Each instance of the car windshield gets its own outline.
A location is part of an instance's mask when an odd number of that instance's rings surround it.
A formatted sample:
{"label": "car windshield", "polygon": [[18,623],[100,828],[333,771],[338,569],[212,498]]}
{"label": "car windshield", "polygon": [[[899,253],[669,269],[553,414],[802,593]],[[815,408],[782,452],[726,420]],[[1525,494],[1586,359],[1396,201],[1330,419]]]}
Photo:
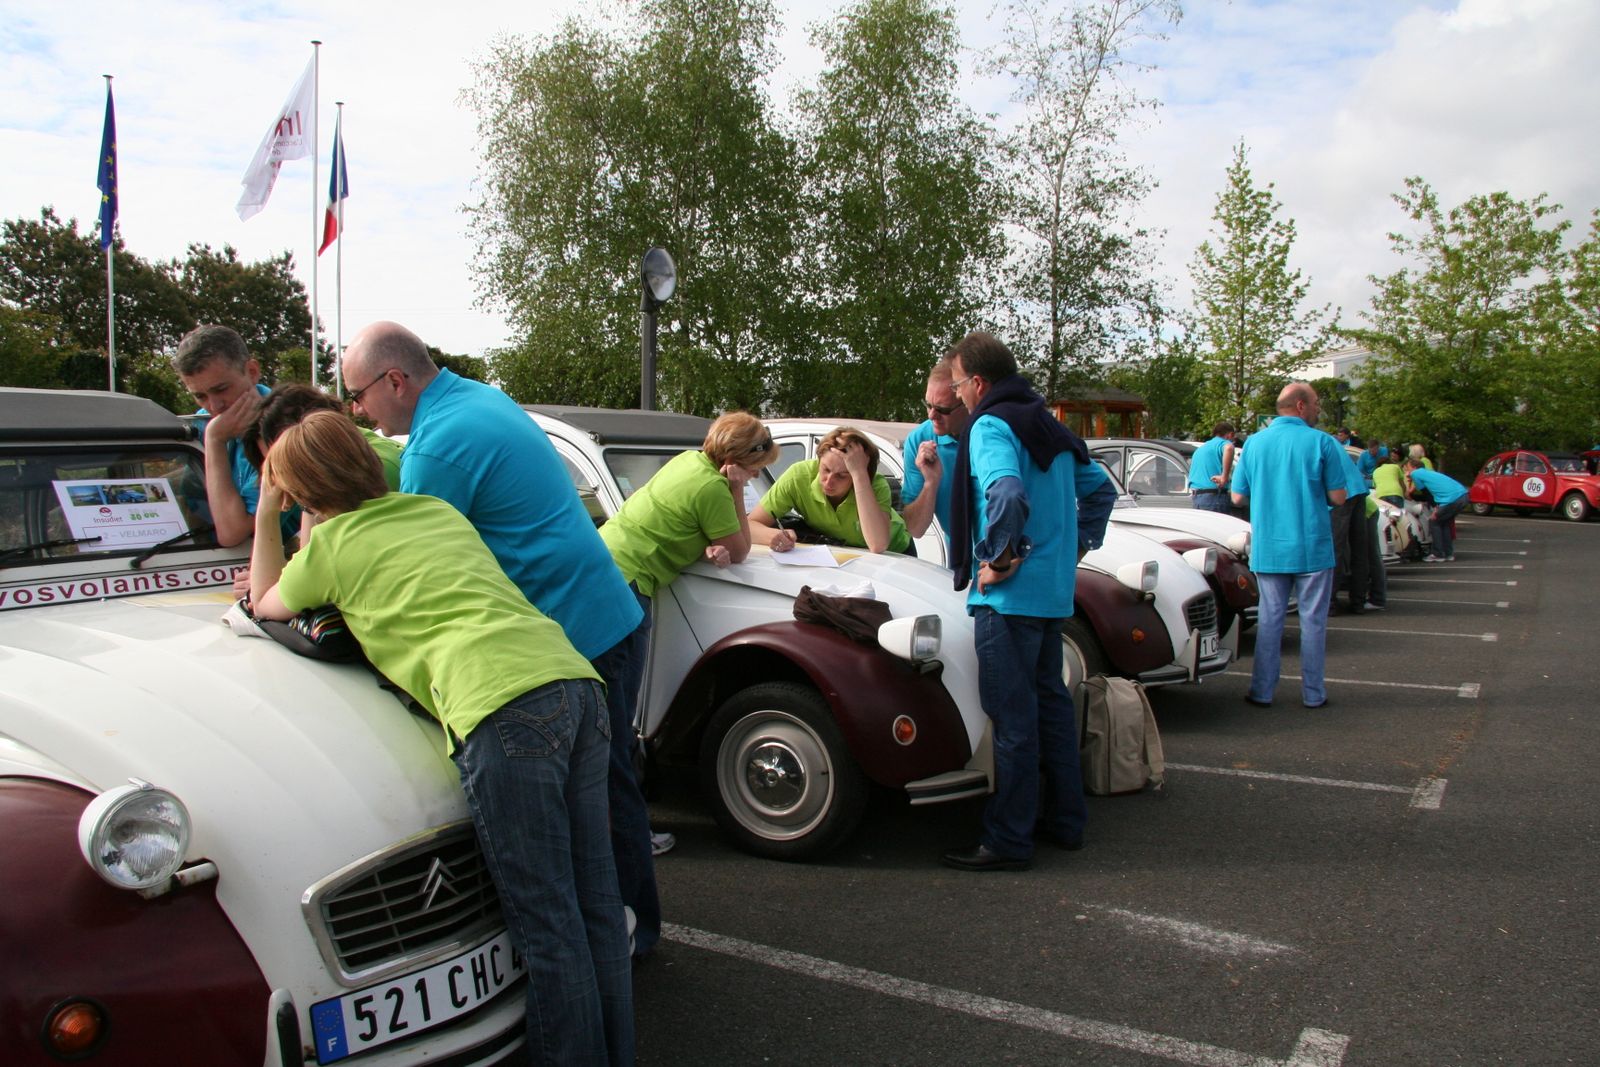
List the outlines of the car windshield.
{"label": "car windshield", "polygon": [[197,450],[173,445],[150,447],[107,445],[69,448],[34,447],[0,451],[0,566],[19,566],[58,558],[140,553],[169,541],[183,548],[216,547],[206,503],[202,457]]}

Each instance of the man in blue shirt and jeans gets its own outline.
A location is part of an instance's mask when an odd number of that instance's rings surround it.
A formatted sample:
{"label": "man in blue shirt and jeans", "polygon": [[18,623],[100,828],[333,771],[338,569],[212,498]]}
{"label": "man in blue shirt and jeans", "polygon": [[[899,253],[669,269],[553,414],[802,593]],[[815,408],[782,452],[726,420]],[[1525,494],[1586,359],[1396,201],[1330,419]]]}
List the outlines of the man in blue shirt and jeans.
{"label": "man in blue shirt and jeans", "polygon": [[1090,460],[1085,444],[1058,421],[1018,372],[1014,355],[993,335],[975,331],[954,346],[953,388],[972,417],[961,439],[953,474],[951,547],[956,589],[972,584],[967,607],[973,618],[981,703],[992,724],[995,788],[985,808],[979,844],[943,855],[945,865],[967,871],[1018,870],[1030,867],[1036,833],[1071,851],[1082,847],[1086,814],[1073,700],[1063,680],[1062,623],[1072,614],[1076,566],[1082,552],[1100,546],[1115,495],[1103,470]]}
{"label": "man in blue shirt and jeans", "polygon": [[1212,438],[1195,450],[1190,460],[1188,483],[1194,508],[1223,513],[1231,511],[1228,488],[1235,456],[1235,427],[1227,421],[1219,421],[1214,425]]}
{"label": "man in blue shirt and jeans", "polygon": [[1433,549],[1424,562],[1451,562],[1455,560],[1453,541],[1453,521],[1468,502],[1468,492],[1465,486],[1448,476],[1425,467],[1420,460],[1412,459],[1405,466],[1414,486],[1427,490],[1433,499],[1433,506],[1429,513],[1429,527]]}
{"label": "man in blue shirt and jeans", "polygon": [[1284,387],[1276,402],[1277,416],[1266,430],[1254,434],[1234,470],[1232,500],[1239,507],[1249,506],[1252,529],[1251,569],[1257,574],[1260,601],[1256,643],[1248,703],[1270,707],[1280,673],[1281,645],[1289,593],[1293,591],[1300,607],[1302,699],[1308,709],[1327,706],[1324,669],[1326,623],[1334,580],[1335,558],[1329,507],[1343,504],[1347,498],[1346,455],[1336,439],[1313,428],[1320,413],[1320,400],[1310,384],[1296,382]]}

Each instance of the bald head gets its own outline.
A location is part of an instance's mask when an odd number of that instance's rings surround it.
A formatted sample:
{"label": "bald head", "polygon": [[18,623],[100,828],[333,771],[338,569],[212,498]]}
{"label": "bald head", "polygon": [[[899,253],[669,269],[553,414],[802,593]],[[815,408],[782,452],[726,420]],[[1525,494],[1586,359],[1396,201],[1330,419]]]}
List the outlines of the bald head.
{"label": "bald head", "polygon": [[429,355],[427,347],[416,334],[395,322],[376,322],[360,330],[343,354],[343,378],[354,410],[368,418],[387,434],[408,433],[420,394],[438,375],[439,371]]}
{"label": "bald head", "polygon": [[1283,388],[1276,401],[1276,409],[1280,414],[1295,415],[1297,405],[1301,403],[1316,403],[1318,399],[1316,392],[1309,383],[1299,382],[1292,382]]}

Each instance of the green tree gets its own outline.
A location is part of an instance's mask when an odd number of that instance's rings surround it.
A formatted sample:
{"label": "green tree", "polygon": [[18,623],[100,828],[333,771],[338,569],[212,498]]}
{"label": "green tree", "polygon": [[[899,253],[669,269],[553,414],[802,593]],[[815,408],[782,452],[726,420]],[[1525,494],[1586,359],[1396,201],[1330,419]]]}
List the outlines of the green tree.
{"label": "green tree", "polygon": [[[164,264],[163,269],[186,298],[185,329],[204,323],[222,323],[239,332],[252,356],[258,360],[268,384],[284,379],[309,380],[309,369],[303,366],[300,374],[281,374],[279,357],[292,350],[306,351],[311,325],[307,291],[293,273],[293,253],[286,251],[272,258],[251,263],[241,262],[234,247],[225,245],[219,253],[206,244],[190,244],[185,259]],[[319,363],[319,380],[327,381],[331,369],[325,352]]]}
{"label": "green tree", "polygon": [[1302,310],[1310,282],[1288,264],[1296,232],[1293,219],[1281,219],[1273,182],[1257,189],[1248,165],[1246,147],[1240,142],[1227,172],[1227,185],[1218,195],[1215,215],[1217,244],[1202,241],[1191,266],[1195,305],[1188,332],[1208,363],[1205,421],[1226,419],[1240,426],[1251,425],[1253,414],[1271,412],[1268,394],[1330,347],[1338,314],[1329,307]]}
{"label": "green tree", "polygon": [[681,278],[677,294],[662,310],[658,390],[663,406],[705,414],[763,403],[772,368],[795,341],[790,314],[796,171],[792,145],[772,121],[762,84],[772,66],[775,17],[769,0],[644,0],[626,25],[609,35],[571,19],[550,39],[501,41],[482,65],[469,99],[477,111],[484,149],[483,199],[469,210],[479,246],[478,277],[486,301],[504,307],[523,342],[490,356],[494,376],[523,401],[635,405],[639,399],[639,259],[654,244],[672,252]]}
{"label": "green tree", "polygon": [[927,371],[940,352],[972,326],[981,304],[980,280],[991,272],[1001,253],[990,132],[956,100],[958,39],[952,12],[927,0],[856,0],[833,21],[812,29],[826,61],[818,86],[799,95],[797,104],[807,149],[805,211],[809,226],[805,272],[815,310],[815,333],[821,348],[788,363],[777,406],[784,411],[820,411],[848,417],[908,417],[916,414]]}
{"label": "green tree", "polygon": [[1111,384],[1137,394],[1144,398],[1149,411],[1150,430],[1156,436],[1208,436],[1209,426],[1205,424],[1201,398],[1206,369],[1205,361],[1179,339],[1165,344],[1149,358],[1124,361],[1110,370],[1108,377]]}
{"label": "green tree", "polygon": [[1386,437],[1434,442],[1440,460],[1462,474],[1497,448],[1519,443],[1549,447],[1593,443],[1595,390],[1600,384],[1593,357],[1592,330],[1584,331],[1584,286],[1596,239],[1592,236],[1569,257],[1561,245],[1568,223],[1558,220],[1559,205],[1548,203],[1544,194],[1524,202],[1502,192],[1474,196],[1448,211],[1441,209],[1436,192],[1418,176],[1393,198],[1416,228],[1414,233],[1390,233],[1391,249],[1409,262],[1400,271],[1371,279],[1377,287],[1370,311],[1362,313],[1370,326],[1348,334],[1375,353],[1357,397],[1364,423]]}
{"label": "green tree", "polygon": [[1004,332],[1013,339],[1018,355],[1037,369],[1041,387],[1052,398],[1100,376],[1099,363],[1152,340],[1143,332],[1160,297],[1150,267],[1149,235],[1133,218],[1152,183],[1142,171],[1128,164],[1117,143],[1122,130],[1155,102],[1137,95],[1126,76],[1137,67],[1128,54],[1142,42],[1164,39],[1161,26],[1182,18],[1178,0],[1096,0],[1064,9],[1045,0],[1010,0],[1001,7],[1002,42],[990,59],[990,67],[1015,79],[1013,101],[1022,105],[1023,119],[1003,140],[1006,219],[1015,235],[1007,262]]}

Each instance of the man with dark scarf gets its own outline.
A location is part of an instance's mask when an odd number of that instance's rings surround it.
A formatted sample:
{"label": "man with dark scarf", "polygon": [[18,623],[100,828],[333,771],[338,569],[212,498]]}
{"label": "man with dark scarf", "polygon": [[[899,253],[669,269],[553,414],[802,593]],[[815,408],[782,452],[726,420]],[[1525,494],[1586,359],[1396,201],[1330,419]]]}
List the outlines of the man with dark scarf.
{"label": "man with dark scarf", "polygon": [[944,864],[964,871],[1019,870],[1030,867],[1036,833],[1071,851],[1082,847],[1086,816],[1073,701],[1063,680],[1062,623],[1072,613],[1076,566],[1083,553],[1100,545],[1116,494],[1103,470],[1091,461],[1085,444],[1049,412],[1043,400],[1019,374],[1014,354],[992,334],[974,331],[953,347],[955,393],[972,414],[957,453],[952,491],[952,565],[958,591],[975,579],[967,607],[974,620],[981,703],[992,724],[996,787],[985,808],[981,839],[975,847],[945,853]]}

